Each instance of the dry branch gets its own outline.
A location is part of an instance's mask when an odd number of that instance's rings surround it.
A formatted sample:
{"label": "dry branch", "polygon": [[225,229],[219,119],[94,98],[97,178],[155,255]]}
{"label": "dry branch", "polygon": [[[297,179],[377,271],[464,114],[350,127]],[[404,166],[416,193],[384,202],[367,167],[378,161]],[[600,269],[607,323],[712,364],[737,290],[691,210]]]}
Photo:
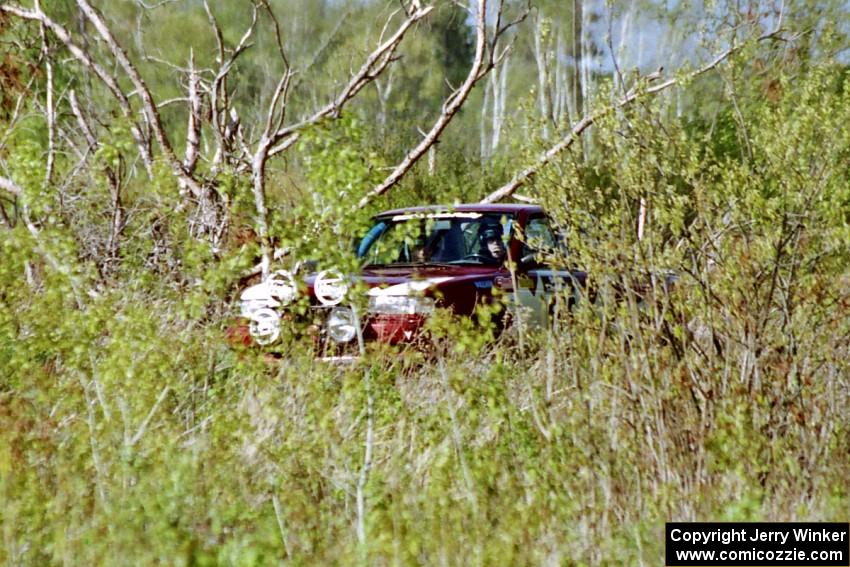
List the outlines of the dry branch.
{"label": "dry branch", "polygon": [[[731,47],[715,57],[712,61],[696,70],[677,78],[671,78],[659,84],[641,89],[633,89],[615,104],[598,110],[586,116],[575,125],[568,134],[539,156],[535,163],[517,173],[508,183],[486,196],[481,203],[492,203],[497,202],[512,195],[514,191],[524,184],[557,156],[570,147],[581,135],[588,128],[601,118],[614,111],[628,106],[637,100],[647,96],[656,94],[672,86],[689,81],[712,70],[734,53],[744,47],[746,42]],[[776,29],[758,37],[756,41],[762,41],[777,36],[780,30]],[[658,76],[644,77],[644,84]]]}
{"label": "dry branch", "polygon": [[95,138],[93,130],[85,118],[81,110],[75,91],[71,90],[69,93],[69,101],[72,112],[76,119],[79,127],[85,137],[90,149],[97,147],[97,139]]}
{"label": "dry branch", "polygon": [[478,12],[476,20],[476,50],[472,66],[463,84],[447,98],[440,115],[428,133],[418,145],[408,152],[402,162],[397,165],[386,179],[362,198],[358,204],[361,208],[367,205],[371,199],[384,193],[396,184],[430,148],[434,145],[453,117],[463,104],[475,85],[487,73],[482,71],[486,49],[487,31],[486,24],[487,4],[486,0],[480,0],[478,4]]}
{"label": "dry branch", "polygon": [[295,124],[278,129],[271,138],[274,145],[269,151],[269,157],[273,156],[286,150],[296,142],[302,130],[318,123],[327,118],[338,116],[345,105],[365,86],[378,77],[393,60],[394,53],[406,34],[412,26],[425,17],[432,11],[433,7],[427,6],[415,11],[406,18],[391,37],[379,45],[376,49],[372,51],[358,71],[352,76],[346,85],[332,101],[309,117]]}
{"label": "dry branch", "polygon": [[22,189],[16,183],[9,179],[4,177],[0,176],[0,188],[10,193],[14,196],[19,198],[22,197],[23,193]]}
{"label": "dry branch", "polygon": [[[212,162],[212,173],[217,173],[223,161],[234,161],[235,142],[239,142],[239,149],[243,149],[245,145],[239,138],[238,118],[235,109],[231,104],[227,87],[227,81],[230,73],[237,59],[250,46],[248,42],[252,36],[256,27],[258,19],[258,6],[254,3],[251,21],[237,44],[229,53],[225,45],[221,29],[207,1],[205,0],[204,7],[217,44],[219,66],[209,90],[210,104],[212,111],[211,119],[217,142],[217,149]],[[240,158],[251,154],[246,149]]]}
{"label": "dry branch", "polygon": [[250,167],[256,214],[256,224],[262,252],[261,270],[265,278],[269,273],[273,252],[269,234],[265,184],[267,163],[270,158],[292,146],[300,135],[300,131],[325,119],[338,117],[345,104],[357,95],[362,88],[376,79],[393,60],[394,53],[410,28],[433,10],[431,6],[414,11],[403,21],[392,36],[378,45],[369,55],[364,63],[334,100],[308,118],[290,126],[281,127],[285,114],[286,100],[293,74],[281,49],[286,68],[273,94],[267,111],[264,129],[253,153]]}
{"label": "dry branch", "polygon": [[440,115],[419,144],[409,151],[405,157],[381,183],[366,194],[358,203],[358,207],[364,207],[374,198],[383,194],[396,185],[437,142],[445,129],[466,101],[476,84],[490,72],[504,55],[504,53],[497,55],[497,45],[499,38],[513,26],[523,21],[525,14],[507,26],[500,26],[503,2],[500,0],[498,4],[496,26],[490,43],[489,60],[485,63],[485,58],[488,52],[487,23],[487,0],[479,0],[476,21],[476,49],[473,63],[467,76],[461,86],[447,97]]}
{"label": "dry branch", "polygon": [[[45,114],[47,122],[48,144],[44,181],[44,188],[50,187],[52,181],[55,167],[56,144],[56,118],[54,94],[54,79],[53,64],[50,51],[46,27],[43,22],[40,26],[40,31],[42,54],[44,60],[46,73],[46,93]],[[37,9],[40,9],[40,1],[36,0],[35,5]]]}
{"label": "dry branch", "polygon": [[149,176],[153,177],[152,158],[148,142],[137,125],[133,120],[134,113],[127,96],[120,87],[116,79],[99,64],[81,47],[74,41],[70,33],[61,25],[53,20],[40,9],[31,10],[10,4],[0,4],[0,13],[6,13],[27,20],[39,22],[50,30],[65,46],[74,57],[100,79],[115,98],[123,114],[131,123],[131,132],[144,162]]}
{"label": "dry branch", "polygon": [[189,105],[188,120],[186,140],[187,140],[184,161],[183,165],[186,172],[190,174],[194,172],[199,156],[201,129],[202,124],[201,111],[202,103],[199,90],[199,77],[194,64],[194,53],[190,50],[190,58],[189,83],[188,87],[189,95],[188,99]]}
{"label": "dry branch", "polygon": [[77,0],[77,4],[85,16],[94,26],[98,33],[130,80],[142,101],[143,109],[149,125],[164,155],[174,174],[186,188],[187,188],[197,197],[203,196],[204,190],[187,172],[177,157],[167,136],[161,121],[158,108],[148,87],[122,47],[118,43],[98,12],[91,5],[87,0]]}

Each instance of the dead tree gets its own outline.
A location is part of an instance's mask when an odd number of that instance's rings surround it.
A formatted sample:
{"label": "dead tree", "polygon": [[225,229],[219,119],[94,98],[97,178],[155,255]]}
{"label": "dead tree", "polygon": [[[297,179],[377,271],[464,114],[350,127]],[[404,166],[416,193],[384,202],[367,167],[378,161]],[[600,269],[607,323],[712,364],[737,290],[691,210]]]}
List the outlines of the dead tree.
{"label": "dead tree", "polygon": [[[386,70],[397,57],[396,52],[408,32],[432,11],[432,7],[415,4],[396,11],[387,18],[377,45],[330,100],[307,116],[294,121],[288,121],[287,111],[295,71],[288,60],[277,18],[264,0],[253,2],[251,22],[235,46],[226,45],[216,17],[205,0],[204,5],[217,44],[218,54],[215,69],[198,70],[191,55],[186,69],[177,69],[186,76],[186,96],[179,99],[188,102],[188,119],[184,143],[186,150],[181,159],[173,149],[178,146],[165,129],[161,115],[162,106],[175,101],[158,101],[126,50],[116,38],[103,15],[86,0],[75,0],[80,13],[109,54],[102,62],[90,49],[88,42],[49,15],[37,1],[31,9],[14,3],[0,3],[0,13],[38,24],[43,34],[45,47],[52,40],[65,49],[61,55],[44,48],[48,80],[56,60],[68,53],[110,93],[124,119],[130,124],[130,131],[148,176],[153,177],[154,164],[158,159],[166,164],[179,185],[183,208],[197,207],[191,218],[193,235],[219,246],[227,227],[229,210],[215,189],[218,174],[225,168],[250,177],[256,215],[255,225],[262,249],[262,272],[267,275],[273,254],[269,229],[266,189],[267,168],[271,158],[283,154],[295,144],[304,130],[323,121],[338,118],[346,105]],[[236,60],[249,48],[260,16],[269,18],[275,30],[283,71],[271,96],[256,139],[246,139],[227,84]],[[70,102],[72,112],[90,149],[97,145],[96,130],[87,123],[78,102]],[[55,125],[56,105],[51,87],[45,109],[50,126],[50,144],[52,157],[57,129]],[[117,238],[122,223],[120,192],[117,184],[112,194],[116,215],[113,222],[113,235]],[[12,189],[18,185],[6,178],[1,187],[21,199]],[[201,137],[210,130],[214,139],[205,144]],[[202,147],[212,147],[210,156],[202,156]],[[52,176],[53,161],[49,159],[48,184]],[[197,167],[202,163],[209,164],[206,168]]]}
{"label": "dead tree", "polygon": [[495,4],[492,31],[488,26],[488,0],[478,0],[475,16],[476,48],[472,65],[463,83],[448,96],[443,104],[441,112],[429,131],[424,134],[423,138],[416,146],[409,150],[405,156],[382,182],[367,193],[357,204],[361,209],[376,197],[385,193],[397,184],[438,141],[443,132],[466,101],[476,85],[492,71],[509,53],[511,46],[501,47],[500,42],[507,32],[523,21],[528,16],[528,9],[524,10],[518,17],[506,23],[503,20],[504,0],[498,0]]}

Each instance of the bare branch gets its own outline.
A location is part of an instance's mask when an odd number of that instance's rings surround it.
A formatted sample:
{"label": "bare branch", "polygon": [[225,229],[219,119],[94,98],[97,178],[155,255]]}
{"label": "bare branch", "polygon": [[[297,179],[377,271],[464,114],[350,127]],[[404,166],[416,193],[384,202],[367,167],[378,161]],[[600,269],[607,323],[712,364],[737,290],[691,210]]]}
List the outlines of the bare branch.
{"label": "bare branch", "polygon": [[20,186],[10,179],[0,176],[0,188],[6,191],[19,198],[23,196],[23,191]]}
{"label": "bare branch", "polygon": [[96,147],[98,145],[92,129],[84,117],[80,108],[75,90],[71,90],[69,93],[69,100],[72,112],[76,119],[79,126],[83,133],[90,148]]}
{"label": "bare branch", "polygon": [[[220,109],[218,91],[220,87],[221,78],[221,73],[216,73],[216,76],[211,86],[209,94],[210,98],[211,114],[211,119],[216,139],[216,143],[217,149],[212,164],[212,169],[215,172],[224,156],[224,147],[225,141],[224,132],[224,128],[221,123],[220,114],[224,109]],[[207,0],[204,0],[203,4],[215,38],[218,50],[218,54],[217,61],[220,67],[224,66],[226,56],[223,37],[220,27],[215,17],[210,8]]]}
{"label": "bare branch", "polygon": [[[63,175],[63,181],[61,185],[57,187],[58,192],[61,194],[66,191],[85,165],[91,154],[92,147],[88,147],[85,152],[80,152],[79,148],[74,147],[79,156],[76,164],[71,168],[69,172]],[[66,140],[71,143],[66,135]]]}
{"label": "bare branch", "polygon": [[[392,11],[385,21],[382,29],[378,37],[378,45],[383,41],[388,29],[389,29],[389,25],[394,17],[398,14],[400,10],[396,10]],[[414,13],[421,9],[418,5],[411,13],[404,9],[404,13],[409,17]]]}
{"label": "bare branch", "polygon": [[[263,136],[267,137],[271,134],[273,127],[276,131],[283,127],[286,114],[286,107],[292,78],[294,73],[289,62],[283,42],[279,21],[266,0],[262,0],[262,4],[272,22],[279,54],[284,65],[284,72],[273,94],[269,108]],[[277,109],[280,103],[280,110],[279,115]],[[276,121],[275,119],[276,114],[278,116]]]}
{"label": "bare branch", "polygon": [[[660,92],[679,83],[689,81],[714,69],[730,56],[741,49],[747,42],[733,46],[719,54],[711,62],[700,68],[679,78],[672,78],[653,86],[642,89],[632,88],[623,98],[613,105],[602,108],[586,116],[575,125],[568,134],[539,156],[535,163],[517,173],[508,183],[486,196],[481,203],[492,203],[497,202],[512,195],[516,189],[524,184],[557,156],[570,147],[581,135],[588,128],[598,120],[611,112],[628,106],[637,100]],[[756,41],[761,41],[772,38],[778,35],[781,30],[777,29],[758,37]]]}
{"label": "bare branch", "polygon": [[145,418],[134,436],[128,440],[128,446],[132,447],[139,442],[144,435],[151,420],[169,392],[171,387],[167,385],[163,387],[163,388],[154,404]]}
{"label": "bare branch", "polygon": [[204,0],[203,4],[215,36],[219,54],[218,63],[223,64],[225,60],[225,50],[223,36],[219,25],[209,6],[208,1]]}
{"label": "bare branch", "polygon": [[[59,127],[58,126],[57,131],[58,136],[67,144],[70,149],[72,149],[79,159],[82,159],[89,153],[87,143],[83,149],[77,144],[71,131],[70,133],[67,128]],[[61,186],[63,189],[67,187],[69,183],[68,175],[63,175],[64,180]]]}
{"label": "bare branch", "polygon": [[198,87],[199,79],[194,66],[194,54],[192,49],[190,52],[189,67],[190,65],[188,90],[189,92],[189,113],[186,140],[187,141],[183,166],[188,175],[193,173],[197,163],[198,159],[200,143],[201,125],[201,100]]}
{"label": "bare branch", "polygon": [[[45,62],[46,78],[46,102],[45,115],[47,120],[48,134],[48,143],[44,182],[45,189],[51,185],[55,163],[55,149],[56,127],[55,113],[53,64],[48,44],[47,31],[45,24],[42,22],[40,26],[40,32],[42,47],[42,54]],[[40,1],[36,0],[35,5],[36,9],[40,11]]]}
{"label": "bare branch", "polygon": [[282,152],[289,148],[297,141],[300,131],[329,117],[338,116],[345,104],[355,96],[366,85],[373,81],[393,60],[393,54],[409,29],[432,11],[432,7],[428,6],[420,9],[408,16],[391,37],[379,45],[367,58],[361,67],[352,77],[335,99],[306,119],[293,125],[279,129],[270,138],[272,144],[277,144],[268,151],[270,157]]}
{"label": "bare branch", "polygon": [[160,109],[169,106],[176,104],[187,103],[191,103],[191,98],[184,96],[182,97],[176,97],[164,100],[157,104]]}
{"label": "bare branch", "polygon": [[[288,68],[281,78],[274,92],[269,107],[265,127],[263,133],[263,138],[269,138],[274,127],[280,128],[285,117],[286,101],[289,89],[290,82],[293,74]],[[278,113],[278,106],[280,102],[280,112]],[[277,115],[277,120],[274,119]]]}
{"label": "bare branch", "polygon": [[[375,187],[359,201],[358,206],[363,208],[374,198],[386,192],[400,181],[437,141],[454,116],[460,109],[477,83],[493,68],[493,54],[500,35],[509,28],[496,28],[492,42],[490,61],[485,66],[485,59],[487,51],[487,0],[479,0],[476,21],[476,49],[473,63],[466,78],[459,88],[447,97],[440,115],[419,144],[409,151],[405,157],[393,170],[382,183]],[[498,2],[497,26],[501,20],[502,0]]]}
{"label": "bare branch", "polygon": [[[243,279],[255,276],[261,274],[263,270],[263,263],[259,263],[251,268],[246,270],[238,276]],[[276,248],[272,256],[272,261],[276,261],[289,255],[291,249],[287,248]]]}
{"label": "bare branch", "polygon": [[269,5],[267,0],[262,0],[262,6],[265,8],[268,15],[272,22],[275,34],[275,37],[279,53],[286,69],[291,68],[283,43],[282,36],[278,19]]}
{"label": "bare branch", "polygon": [[118,43],[98,12],[91,5],[88,0],[77,0],[77,4],[85,16],[94,26],[119,64],[127,75],[141,98],[144,111],[153,133],[175,175],[195,196],[201,196],[203,191],[196,181],[188,174],[176,156],[162,124],[157,106],[146,84],[135,67],[130,61],[125,51]]}
{"label": "bare branch", "polygon": [[[266,202],[266,168],[268,159],[290,147],[298,139],[300,130],[329,117],[337,117],[346,103],[350,100],[366,85],[378,77],[392,61],[394,52],[408,30],[418,21],[426,16],[433,8],[429,7],[417,10],[406,18],[392,36],[379,44],[334,100],[307,119],[288,127],[282,127],[287,95],[292,75],[291,69],[287,66],[273,94],[267,114],[265,126],[251,158],[251,175],[256,215],[256,226],[261,248],[261,270],[264,278],[268,276],[273,254],[268,225],[268,212]],[[272,131],[273,124],[277,125],[276,130]]]}
{"label": "bare branch", "polygon": [[499,1],[496,8],[496,13],[494,27],[497,33],[494,33],[491,44],[489,45],[490,61],[492,63],[494,55],[497,51],[496,44],[498,40],[499,36],[498,30],[499,30],[501,26],[502,16],[504,5],[503,1]]}
{"label": "bare branch", "polygon": [[0,11],[20,18],[39,22],[46,26],[66,47],[76,59],[95,74],[105,85],[115,98],[125,117],[132,122],[131,132],[144,161],[149,175],[152,176],[152,158],[148,144],[138,125],[133,122],[133,110],[126,95],[119,86],[116,80],[100,65],[94,61],[88,53],[74,42],[69,32],[62,26],[54,21],[41,10],[29,10],[12,4],[0,4]]}
{"label": "bare branch", "polygon": [[[159,57],[151,55],[145,54],[143,57],[144,60],[150,62],[165,66],[172,70],[180,73],[187,74],[190,72],[190,69],[173,63],[169,61]],[[160,107],[163,103],[159,103]]]}
{"label": "bare branch", "polygon": [[253,4],[252,20],[239,42],[228,56],[220,27],[206,0],[204,6],[215,36],[218,48],[218,62],[219,66],[209,90],[213,129],[216,137],[217,147],[212,165],[214,173],[218,168],[222,160],[227,156],[229,145],[239,129],[231,128],[232,121],[228,119],[235,109],[231,108],[227,88],[227,78],[236,60],[249,46],[248,41],[256,28],[258,13],[258,6]]}

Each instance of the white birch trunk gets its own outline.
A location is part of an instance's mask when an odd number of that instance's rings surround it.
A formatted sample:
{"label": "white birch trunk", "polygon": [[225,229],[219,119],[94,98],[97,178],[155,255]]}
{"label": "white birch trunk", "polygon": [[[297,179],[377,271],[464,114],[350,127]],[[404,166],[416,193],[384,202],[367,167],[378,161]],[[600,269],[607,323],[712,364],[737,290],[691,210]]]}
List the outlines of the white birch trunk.
{"label": "white birch trunk", "polygon": [[[628,45],[628,39],[634,14],[635,2],[631,0],[628,9],[624,15],[620,27],[620,36],[615,53],[621,73],[625,73],[625,70],[632,66],[631,61],[627,56],[627,52],[626,45]],[[614,90],[621,90],[624,94],[630,87],[630,85],[621,84],[625,77],[616,76],[615,80],[620,88]]]}
{"label": "white birch trunk", "polygon": [[564,116],[568,111],[568,90],[567,79],[563,62],[565,58],[565,51],[564,46],[563,35],[559,30],[558,35],[553,66],[554,66],[555,76],[553,88],[554,92],[553,101],[553,117],[557,124],[561,124],[564,120]]}
{"label": "white birch trunk", "polygon": [[542,133],[545,140],[549,138],[549,127],[550,113],[548,95],[548,72],[547,70],[545,38],[543,37],[545,20],[542,13],[538,13],[534,33],[534,56],[537,68],[538,82],[538,105],[540,114],[543,121],[543,129]]}
{"label": "white birch trunk", "polygon": [[498,73],[494,73],[493,120],[491,146],[491,154],[496,152],[499,146],[502,127],[504,123],[505,108],[505,104],[507,92],[507,82],[509,63],[509,58],[506,57],[503,61],[502,66],[497,69]]}
{"label": "white birch trunk", "polygon": [[582,91],[581,68],[582,51],[581,36],[581,10],[582,0],[573,0],[573,12],[571,33],[572,47],[572,86],[571,91],[572,97],[573,116],[578,117],[584,113],[584,105],[581,96]]}
{"label": "white birch trunk", "polygon": [[491,142],[488,139],[488,109],[490,105],[491,91],[495,92],[494,79],[495,73],[489,77],[484,86],[483,99],[480,118],[480,158],[482,163],[488,161],[490,157]]}
{"label": "white birch trunk", "polygon": [[[589,29],[591,21],[591,8],[588,1],[581,1],[581,33],[580,37],[581,49],[581,89],[584,114],[587,114],[587,110],[593,107],[592,94],[592,75],[591,64],[593,55],[592,50],[592,40]],[[592,132],[582,138],[585,160],[589,159],[592,149]]]}

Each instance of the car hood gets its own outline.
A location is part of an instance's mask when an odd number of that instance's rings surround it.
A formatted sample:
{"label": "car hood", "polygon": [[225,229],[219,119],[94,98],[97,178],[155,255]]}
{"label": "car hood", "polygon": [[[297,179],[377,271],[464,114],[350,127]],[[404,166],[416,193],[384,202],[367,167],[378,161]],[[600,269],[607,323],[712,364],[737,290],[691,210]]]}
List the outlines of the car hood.
{"label": "car hood", "polygon": [[[504,267],[481,265],[442,265],[394,266],[368,267],[358,274],[348,277],[352,284],[362,283],[369,289],[367,293],[371,296],[386,295],[434,295],[441,296],[446,304],[456,305],[462,303],[474,302],[477,287],[479,292],[489,292],[495,275],[506,272]],[[315,288],[317,274],[310,274],[303,279],[312,304],[322,303],[317,299]],[[464,312],[471,307],[463,307]]]}
{"label": "car hood", "polygon": [[[369,295],[393,295],[428,294],[436,290],[441,290],[459,284],[486,280],[491,281],[494,276],[506,271],[503,267],[482,265],[422,265],[409,267],[404,266],[371,267],[364,269],[359,275],[349,277],[354,282],[361,282],[369,288]],[[314,285],[318,274],[310,274],[304,278],[312,300],[315,299]]]}

